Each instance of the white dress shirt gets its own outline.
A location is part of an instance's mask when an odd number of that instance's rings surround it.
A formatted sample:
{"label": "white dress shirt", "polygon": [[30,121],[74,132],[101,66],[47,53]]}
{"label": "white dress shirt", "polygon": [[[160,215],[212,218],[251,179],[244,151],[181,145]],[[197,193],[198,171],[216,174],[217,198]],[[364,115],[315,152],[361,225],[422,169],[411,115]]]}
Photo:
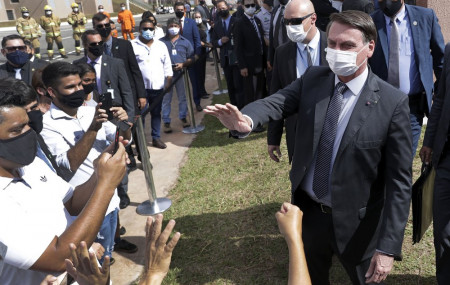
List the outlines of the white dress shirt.
{"label": "white dress shirt", "polygon": [[320,33],[318,29],[317,29],[316,33],[312,40],[310,41],[308,45],[300,42],[297,43],[297,52],[296,63],[297,79],[304,73],[308,66],[306,46],[309,46],[312,64],[314,66],[320,65],[320,54],[319,50],[320,46]]}
{"label": "white dress shirt", "polygon": [[96,73],[96,77],[97,91],[100,93],[98,94],[102,94],[101,74],[101,68],[102,60],[102,56],[101,56],[94,60],[91,60],[87,55],[87,63],[92,66],[92,62],[95,62],[94,68]]}
{"label": "white dress shirt", "polygon": [[136,58],[137,61],[144,80],[145,88],[156,90],[163,89],[164,87],[165,78],[173,75],[170,56],[166,46],[163,42],[154,39],[152,44],[150,47],[140,41],[139,37],[131,41]]}

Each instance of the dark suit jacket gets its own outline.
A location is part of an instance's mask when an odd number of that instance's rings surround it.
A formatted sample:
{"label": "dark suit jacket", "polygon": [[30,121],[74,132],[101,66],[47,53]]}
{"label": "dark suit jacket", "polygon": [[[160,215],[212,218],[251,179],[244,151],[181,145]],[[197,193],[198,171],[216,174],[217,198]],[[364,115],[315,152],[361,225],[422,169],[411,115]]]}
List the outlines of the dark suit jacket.
{"label": "dark suit jacket", "polygon": [[313,4],[317,17],[316,26],[323,31],[325,31],[327,26],[329,22],[329,16],[333,13],[339,13],[339,11],[334,8],[331,4],[329,0],[310,0]]}
{"label": "dark suit jacket", "polygon": [[194,51],[196,55],[200,55],[201,53],[201,45],[199,32],[195,21],[192,19],[185,17],[184,20],[184,24],[182,32],[182,36],[186,38],[192,45],[194,49]]}
{"label": "dark suit jacket", "polygon": [[437,166],[443,153],[449,132],[450,120],[450,95],[448,95],[450,88],[450,43],[448,43],[445,48],[445,58],[444,65],[439,84],[437,95],[435,96],[429,117],[425,134],[423,145],[433,149],[432,160],[434,166]]}
{"label": "dark suit jacket", "polygon": [[122,39],[118,39],[113,37],[112,42],[111,49],[112,57],[122,59],[125,66],[125,68],[129,81],[135,102],[135,107],[137,107],[137,98],[146,98],[146,94],[145,87],[142,75],[138,64],[136,58],[134,51],[130,42]]}
{"label": "dark suit jacket", "polygon": [[[444,45],[444,40],[438,20],[433,10],[417,6],[405,5],[409,19],[415,54],[415,59],[419,72],[421,81],[426,94],[428,106],[428,111],[431,109],[432,99],[434,89],[433,72],[438,80],[440,77],[443,63]],[[382,10],[377,10],[371,15],[377,28],[378,37],[377,42],[373,56],[369,60],[370,65],[374,73],[378,75],[382,80],[387,80],[388,74],[389,47],[388,43],[385,18]]]}
{"label": "dark suit jacket", "polygon": [[[104,54],[102,56],[101,70],[101,74],[100,76],[101,80],[102,92],[105,93],[109,88],[106,81],[110,81],[111,87],[114,91],[114,102],[122,106],[125,111],[127,112],[130,122],[134,122],[135,111],[135,107],[132,93],[130,84],[127,76],[125,72],[123,72],[125,68],[124,62],[120,59],[114,58]],[[87,63],[87,57],[83,57],[73,62],[74,64],[81,63]]]}
{"label": "dark suit jacket", "polygon": [[[297,79],[296,65],[297,51],[297,43],[290,41],[282,45],[276,49],[275,58],[273,67],[272,78],[270,89],[270,94],[274,94],[279,90],[286,87]],[[297,116],[293,115],[285,120],[278,120],[269,122],[267,135],[268,145],[280,145],[284,125],[284,121],[286,121],[286,139],[289,161],[292,161],[295,142],[295,132],[297,121]],[[328,66],[325,49],[327,46],[327,40],[326,33],[318,29],[317,31],[320,32],[320,41],[319,45],[320,55],[320,65]]]}
{"label": "dark suit jacket", "polygon": [[[271,14],[271,18],[269,32],[269,39],[268,54],[268,58],[267,60],[269,61],[271,65],[273,65],[274,59],[275,51],[278,46],[275,45],[274,41],[274,31],[276,23],[274,22],[275,18],[274,18],[278,10],[281,6],[279,4],[278,6],[274,7]],[[282,31],[285,35],[283,37],[287,40],[285,41],[289,41],[289,39],[287,36],[286,28],[282,26]],[[275,37],[278,37],[278,31],[275,32],[276,33]]]}
{"label": "dark suit jacket", "polygon": [[[21,69],[21,80],[25,82],[30,85],[31,85],[32,81],[32,77],[35,70],[40,69],[44,69],[48,64],[48,62],[41,60],[37,61],[37,58],[35,58],[34,62],[27,62]],[[15,71],[13,66],[12,66],[7,62],[5,63],[0,65],[0,78],[9,78],[7,77],[15,78]]]}
{"label": "dark suit jacket", "polygon": [[[342,6],[342,11],[351,10],[356,10],[364,12],[368,14],[371,14],[374,10],[374,4],[372,0],[344,0]],[[377,1],[379,0],[374,0]]]}
{"label": "dark suit jacket", "polygon": [[261,22],[258,18],[254,17],[254,19],[258,27],[261,38],[260,39],[253,25],[245,14],[236,21],[234,29],[234,50],[237,57],[239,69],[247,68],[249,73],[254,74],[256,68],[263,68],[266,56],[266,49],[263,41],[264,35]]}
{"label": "dark suit jacket", "polygon": [[[369,69],[369,76],[362,90],[342,138],[331,173],[332,208],[333,224],[337,246],[342,257],[351,262],[358,262],[371,257],[376,249],[393,254],[400,258],[405,225],[408,219],[411,191],[412,139],[409,115],[408,97],[404,94],[376,76]],[[293,192],[302,191],[299,186],[312,162],[317,149],[329,102],[334,91],[335,75],[328,67],[309,67],[304,75],[285,88],[266,98],[252,103],[243,108],[242,113],[251,117],[255,128],[269,121],[286,118],[298,112],[298,119],[301,123],[297,124],[295,149],[290,176]],[[292,201],[298,205],[300,201]]]}
{"label": "dark suit jacket", "polygon": [[[226,66],[225,63],[226,63],[225,56],[228,56],[231,51],[232,53],[234,49],[232,43],[234,41],[233,36],[234,36],[233,32],[235,24],[237,18],[230,16],[230,20],[228,28],[226,34],[223,28],[222,21],[222,17],[217,17],[216,22],[215,20],[214,28],[211,33],[211,42],[213,46],[220,49],[220,63],[222,68]],[[226,43],[219,46],[218,42],[223,36],[227,36],[230,40]]]}

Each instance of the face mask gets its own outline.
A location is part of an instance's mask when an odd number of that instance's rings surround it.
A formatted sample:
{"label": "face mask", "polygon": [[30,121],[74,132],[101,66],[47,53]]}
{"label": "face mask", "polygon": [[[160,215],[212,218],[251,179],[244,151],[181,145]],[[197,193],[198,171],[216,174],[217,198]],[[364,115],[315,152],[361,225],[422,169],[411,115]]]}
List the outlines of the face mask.
{"label": "face mask", "polygon": [[202,24],[202,19],[200,18],[196,18],[195,20],[197,24],[197,25]]}
{"label": "face mask", "polygon": [[102,38],[107,38],[111,33],[111,27],[107,28],[100,28],[100,29],[98,28],[96,29],[98,33],[99,33]]}
{"label": "face mask", "polygon": [[17,164],[23,166],[31,164],[34,160],[36,156],[37,150],[37,141],[36,134],[34,130],[30,128],[29,130],[22,134],[13,138],[4,140],[0,140],[0,157]]}
{"label": "face mask", "polygon": [[367,44],[358,52],[345,51],[335,50],[330,48],[326,48],[326,59],[329,64],[330,68],[336,75],[341,76],[348,76],[353,74],[367,61],[367,57],[360,65],[356,65],[357,55],[369,45]]}
{"label": "face mask", "polygon": [[199,1],[200,5],[204,5],[205,3],[205,1],[200,1],[200,3]]}
{"label": "face mask", "polygon": [[45,13],[47,16],[51,16],[52,15],[52,11],[45,11]]}
{"label": "face mask", "polygon": [[229,10],[228,9],[226,10],[221,10],[218,12],[219,16],[223,18],[227,18],[229,14]]}
{"label": "face mask", "polygon": [[24,18],[25,18],[29,17],[29,13],[24,13],[22,14]]}
{"label": "face mask", "polygon": [[147,30],[143,30],[141,34],[144,39],[148,40],[152,40],[154,36],[155,32],[153,31]]}
{"label": "face mask", "polygon": [[273,7],[273,0],[265,0],[262,2],[271,7]]}
{"label": "face mask", "polygon": [[254,15],[255,11],[256,11],[256,7],[252,7],[246,8],[245,6],[244,10],[246,14],[250,16]]}
{"label": "face mask", "polygon": [[216,5],[217,2],[214,0],[212,2],[213,6],[217,6]]}
{"label": "face mask", "polygon": [[398,13],[402,6],[403,5],[401,0],[395,1],[395,2],[391,0],[385,0],[381,2],[379,2],[380,9],[389,17],[392,17]]}
{"label": "face mask", "polygon": [[90,83],[92,84],[86,84],[88,85],[81,84],[83,85],[83,89],[86,96],[87,95],[89,94],[95,89],[96,83]]}
{"label": "face mask", "polygon": [[105,10],[103,9],[102,9],[97,10],[101,13]]}
{"label": "face mask", "polygon": [[13,64],[21,67],[27,63],[30,59],[30,55],[26,52],[25,52],[17,50],[16,51],[9,53],[6,54],[6,58]]}
{"label": "face mask", "polygon": [[40,133],[42,131],[43,127],[43,115],[41,111],[39,110],[33,110],[27,113],[27,114],[29,118],[29,125],[36,133]]}
{"label": "face mask", "polygon": [[170,28],[168,29],[168,33],[173,36],[179,35],[178,34],[180,29],[175,27]]}
{"label": "face mask", "polygon": [[279,1],[281,5],[285,5],[290,1],[288,0],[279,0]]}
{"label": "face mask", "polygon": [[89,46],[88,51],[89,49],[89,52],[93,54],[96,57],[98,57],[102,55],[104,50],[103,47],[103,45],[98,45],[94,46]]}
{"label": "face mask", "polygon": [[184,13],[183,11],[182,11],[176,11],[175,13],[176,17],[181,19],[182,17],[183,19]]}
{"label": "face mask", "polygon": [[294,42],[303,42],[306,37],[312,26],[310,26],[309,30],[305,32],[302,24],[298,25],[287,25],[286,28],[287,34],[290,40]]}
{"label": "face mask", "polygon": [[121,7],[121,9],[123,12],[126,8],[127,7]]}
{"label": "face mask", "polygon": [[57,97],[60,103],[70,108],[76,108],[80,107],[83,103],[86,97],[85,91],[83,90],[78,90],[69,95],[60,95],[59,93]]}
{"label": "face mask", "polygon": [[73,11],[74,12],[76,13],[80,10],[78,8],[74,8]]}

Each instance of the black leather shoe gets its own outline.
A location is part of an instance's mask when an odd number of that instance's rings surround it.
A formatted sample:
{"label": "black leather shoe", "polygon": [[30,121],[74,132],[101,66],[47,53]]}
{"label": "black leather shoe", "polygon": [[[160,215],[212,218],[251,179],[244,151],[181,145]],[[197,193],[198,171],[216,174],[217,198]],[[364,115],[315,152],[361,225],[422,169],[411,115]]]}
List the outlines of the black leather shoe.
{"label": "black leather shoe", "polygon": [[115,263],[115,259],[112,257],[110,257],[110,266],[114,264]]}
{"label": "black leather shoe", "polygon": [[128,195],[126,193],[124,196],[120,196],[120,200],[119,207],[121,209],[127,208],[130,203],[130,200]]}
{"label": "black leather shoe", "polygon": [[266,131],[265,130],[264,126],[260,126],[256,128],[251,132],[258,133]]}
{"label": "black leather shoe", "polygon": [[152,141],[153,146],[157,148],[164,149],[167,147],[165,143],[160,140],[162,139],[153,139],[153,143]]}
{"label": "black leather shoe", "polygon": [[200,105],[196,105],[196,109],[198,112],[202,112],[203,110],[202,106]]}
{"label": "black leather shoe", "polygon": [[126,232],[126,228],[123,226],[121,226],[119,230],[119,235],[124,235]]}
{"label": "black leather shoe", "polygon": [[136,245],[129,242],[124,239],[120,239],[120,241],[114,244],[114,251],[121,252],[129,253],[133,253],[137,252],[138,248]]}

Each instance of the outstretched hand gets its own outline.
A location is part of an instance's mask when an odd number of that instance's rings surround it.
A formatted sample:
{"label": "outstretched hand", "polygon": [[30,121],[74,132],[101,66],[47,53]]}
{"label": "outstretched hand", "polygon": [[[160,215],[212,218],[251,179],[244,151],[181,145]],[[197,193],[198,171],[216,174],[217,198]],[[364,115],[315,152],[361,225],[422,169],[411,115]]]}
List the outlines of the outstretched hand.
{"label": "outstretched hand", "polygon": [[243,116],[243,114],[239,111],[237,107],[231,104],[227,103],[224,105],[220,104],[216,104],[212,106],[208,106],[204,109],[204,113],[217,117],[224,126],[230,130],[234,130],[243,133],[247,133],[251,132],[252,128],[250,120]]}

